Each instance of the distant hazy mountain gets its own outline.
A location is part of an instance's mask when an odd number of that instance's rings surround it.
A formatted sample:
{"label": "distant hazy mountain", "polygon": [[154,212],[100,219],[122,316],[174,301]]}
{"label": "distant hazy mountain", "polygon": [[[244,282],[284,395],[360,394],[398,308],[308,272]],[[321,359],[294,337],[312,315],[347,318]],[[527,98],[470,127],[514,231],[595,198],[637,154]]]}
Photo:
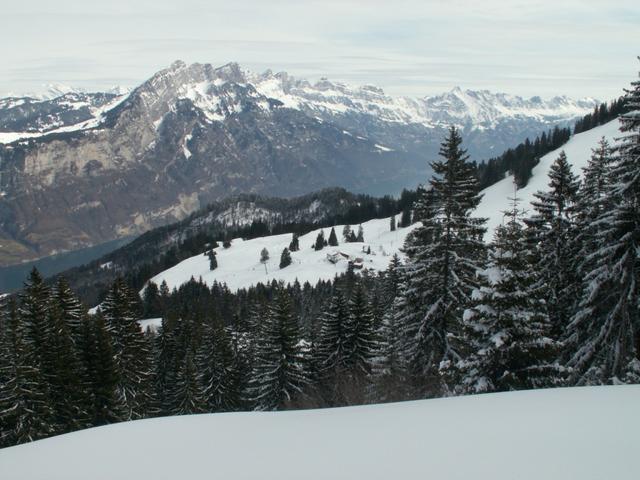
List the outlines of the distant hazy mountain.
{"label": "distant hazy mountain", "polygon": [[331,185],[372,193],[393,193],[426,180],[429,160],[434,158],[447,125],[456,124],[462,129],[468,150],[475,159],[486,158],[552,126],[566,124],[594,108],[594,99],[576,101],[562,96],[547,100],[456,89],[442,95],[417,99],[388,96],[374,86],[353,87],[324,80],[312,84],[281,73],[250,74],[233,63],[216,69],[213,65],[176,62],[128,93],[89,93],[61,88],[53,98],[8,97],[0,102],[0,265],[105,242],[179,219],[206,203],[236,193],[251,192],[282,196],[299,195]]}

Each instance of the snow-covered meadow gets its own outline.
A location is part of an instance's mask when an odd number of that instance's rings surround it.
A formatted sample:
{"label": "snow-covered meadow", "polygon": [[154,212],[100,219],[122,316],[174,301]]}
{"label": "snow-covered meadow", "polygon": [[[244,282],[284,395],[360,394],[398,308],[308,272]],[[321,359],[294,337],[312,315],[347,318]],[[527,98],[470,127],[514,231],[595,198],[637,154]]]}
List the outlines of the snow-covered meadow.
{"label": "snow-covered meadow", "polygon": [[130,422],[86,430],[0,450],[0,477],[9,480],[164,480],[209,478],[230,480],[269,479],[344,479],[381,480],[419,478],[445,480],[489,479],[494,480],[634,480],[638,478],[636,433],[640,430],[640,385],[627,386],[573,388],[503,393],[346,408],[268,413],[234,413],[171,417]]}
{"label": "snow-covered meadow", "polygon": [[[191,257],[152,278],[158,285],[165,281],[170,289],[187,282],[192,276],[196,279],[201,278],[210,285],[215,281],[226,284],[232,290],[249,287],[258,283],[265,284],[274,280],[292,284],[296,279],[301,283],[308,282],[315,284],[319,279],[328,280],[347,270],[348,260],[340,255],[337,263],[331,263],[326,255],[341,252],[353,258],[363,258],[363,268],[375,271],[385,270],[393,254],[398,253],[407,235],[414,227],[399,228],[390,232],[390,218],[372,220],[362,224],[365,242],[345,243],[342,238],[343,225],[334,227],[340,244],[336,247],[329,246],[319,251],[312,249],[319,231],[323,229],[326,240],[329,236],[331,228],[317,229],[299,237],[300,250],[291,253],[292,264],[283,269],[279,268],[281,251],[292,241],[292,234],[275,235],[248,240],[234,239],[230,248],[226,249],[221,246],[215,249],[217,256],[218,268],[210,271],[208,257],[202,254]],[[260,253],[264,247],[268,250],[270,257],[266,263],[260,263]],[[357,232],[358,225],[351,225],[352,229]],[[362,251],[370,249],[372,253],[368,254]]]}

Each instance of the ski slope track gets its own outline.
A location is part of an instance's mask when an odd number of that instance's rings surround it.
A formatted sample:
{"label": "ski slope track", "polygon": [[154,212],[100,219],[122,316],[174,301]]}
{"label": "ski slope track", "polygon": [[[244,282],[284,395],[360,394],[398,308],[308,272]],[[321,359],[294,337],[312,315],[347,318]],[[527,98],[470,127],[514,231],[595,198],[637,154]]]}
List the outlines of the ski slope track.
{"label": "ski slope track", "polygon": [[[283,249],[288,246],[292,239],[292,234],[275,235],[248,240],[234,239],[230,248],[225,249],[221,246],[215,249],[217,256],[218,268],[210,272],[208,256],[201,254],[191,257],[150,279],[159,285],[165,280],[170,290],[189,281],[191,277],[202,280],[210,286],[214,281],[226,284],[233,291],[261,283],[266,284],[274,280],[292,284],[296,279],[301,283],[308,282],[313,285],[319,280],[329,280],[338,274],[346,272],[348,267],[348,260],[340,255],[336,264],[327,260],[327,254],[342,253],[353,258],[362,258],[364,268],[374,271],[386,270],[393,254],[399,253],[407,235],[415,226],[390,231],[390,218],[372,220],[362,224],[365,242],[346,243],[341,240],[343,225],[334,227],[340,243],[337,247],[328,246],[318,252],[312,248],[321,229],[328,240],[331,228],[318,229],[299,237],[300,251],[291,253],[292,264],[284,269],[279,268],[280,256]],[[260,262],[260,252],[266,247],[271,257],[265,264]],[[371,254],[364,253],[363,249],[371,248]],[[352,229],[357,232],[358,225],[351,225]]]}
{"label": "ski slope track", "polygon": [[637,455],[637,433],[640,429],[640,386],[625,386],[572,388],[504,393],[347,408],[269,413],[234,413],[171,417],[123,423],[74,433],[0,450],[0,477],[9,480],[145,480],[205,479],[246,480],[259,478],[269,480],[329,479],[338,480],[414,479],[463,480],[479,479],[496,480],[636,480],[638,476]]}
{"label": "ski slope track", "polygon": [[511,209],[511,200],[515,195],[520,200],[518,208],[526,210],[527,217],[533,213],[532,201],[535,200],[534,193],[548,189],[548,172],[551,166],[558,157],[561,151],[565,151],[568,161],[571,165],[573,173],[581,177],[583,168],[586,167],[592,153],[592,149],[596,147],[601,138],[605,137],[613,146],[615,139],[623,136],[619,130],[619,121],[616,119],[603,125],[573,136],[565,145],[543,156],[533,170],[531,178],[525,187],[515,191],[513,175],[508,175],[502,180],[482,191],[483,197],[474,216],[488,218],[485,240],[490,241],[496,228],[503,223],[504,212]]}

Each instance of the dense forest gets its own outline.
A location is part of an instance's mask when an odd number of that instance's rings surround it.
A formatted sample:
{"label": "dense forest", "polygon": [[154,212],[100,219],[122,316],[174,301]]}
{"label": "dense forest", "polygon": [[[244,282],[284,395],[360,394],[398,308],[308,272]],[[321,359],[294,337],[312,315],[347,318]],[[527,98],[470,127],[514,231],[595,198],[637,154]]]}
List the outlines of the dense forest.
{"label": "dense forest", "polygon": [[[594,150],[580,182],[562,152],[549,170],[548,190],[537,192],[533,215],[524,218],[516,199],[490,245],[483,243],[484,219],[473,216],[480,199],[476,169],[461,146],[463,140],[454,126],[442,144],[428,188],[418,188],[413,202],[412,221],[420,223],[406,239],[403,260],[395,256],[384,273],[354,272],[318,284],[261,285],[232,293],[224,284],[208,286],[194,279],[172,292],[164,285],[148,284],[142,299],[122,277],[112,283],[98,313],[90,315],[63,278],[50,287],[34,270],[18,297],[3,299],[0,333],[0,445],[8,446],[83,428],[146,417],[210,412],[339,406],[464,394],[562,386],[632,383],[640,382],[640,285],[638,276],[640,219],[640,82],[635,82],[624,100],[626,112],[620,118],[624,139],[614,146],[603,139]],[[137,320],[151,316],[163,318],[158,330],[142,332]]]}

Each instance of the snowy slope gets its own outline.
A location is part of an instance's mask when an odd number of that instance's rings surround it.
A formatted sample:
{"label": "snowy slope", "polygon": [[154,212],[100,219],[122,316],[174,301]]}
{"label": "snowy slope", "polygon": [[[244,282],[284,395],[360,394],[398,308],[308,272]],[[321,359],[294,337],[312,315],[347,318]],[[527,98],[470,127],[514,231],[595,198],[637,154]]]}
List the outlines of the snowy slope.
{"label": "snowy slope", "polygon": [[[538,165],[533,169],[531,178],[526,186],[516,192],[517,198],[521,199],[519,206],[530,214],[533,210],[531,203],[534,199],[534,192],[548,189],[548,172],[550,167],[560,154],[564,150],[575,174],[582,176],[582,168],[586,167],[592,151],[603,136],[613,143],[615,139],[621,136],[618,120],[614,120],[606,124],[573,136],[568,143],[542,157]],[[491,240],[495,228],[501,224],[504,216],[503,212],[509,209],[510,205],[509,198],[514,198],[514,179],[512,175],[489,187],[482,191],[483,197],[475,216],[488,218],[486,240]]]}
{"label": "snowy slope", "polygon": [[640,386],[613,386],[528,391],[348,408],[270,413],[238,413],[175,417],[131,422],[87,430],[0,451],[0,473],[6,480],[107,480],[244,479],[374,480],[378,479],[497,480],[634,480],[638,478],[636,433],[640,430]]}
{"label": "snowy slope", "polygon": [[[0,144],[8,144],[16,141],[42,137],[46,135],[72,132],[90,129],[98,127],[104,120],[106,114],[127,99],[128,95],[125,93],[115,97],[110,101],[102,105],[98,106],[91,105],[85,98],[81,97],[75,101],[68,101],[64,102],[66,108],[70,110],[77,110],[81,108],[88,108],[90,112],[91,118],[69,125],[61,125],[54,123],[39,126],[37,131],[0,131]],[[60,100],[68,96],[73,100],[74,96],[64,95],[56,99]],[[36,105],[37,101],[32,104]]]}
{"label": "snowy slope", "polygon": [[[292,253],[292,264],[284,269],[279,269],[280,256],[283,249],[288,246],[292,238],[291,234],[278,235],[258,238],[250,240],[234,239],[230,248],[226,250],[221,246],[216,249],[218,265],[216,270],[210,272],[208,257],[202,254],[187,259],[151,279],[159,285],[164,279],[171,290],[188,281],[192,276],[197,279],[201,277],[208,284],[212,284],[215,279],[220,283],[226,283],[230,289],[235,290],[257,284],[270,282],[274,279],[292,284],[296,278],[302,283],[307,281],[314,285],[319,279],[329,279],[347,270],[348,263],[346,259],[341,259],[335,265],[327,260],[327,253],[342,252],[351,256],[364,258],[364,268],[377,271],[386,269],[392,255],[399,252],[406,236],[413,227],[400,228],[392,232],[389,227],[389,218],[372,220],[363,224],[365,243],[343,243],[341,239],[343,226],[336,226],[335,229],[340,243],[338,247],[326,247],[320,251],[315,251],[312,247],[320,230],[315,230],[299,238],[300,251]],[[271,256],[266,264],[260,263],[260,252],[266,247]],[[330,228],[324,228],[325,239],[329,238]],[[371,255],[362,252],[363,248],[371,247]],[[358,225],[351,227],[357,231]]]}

